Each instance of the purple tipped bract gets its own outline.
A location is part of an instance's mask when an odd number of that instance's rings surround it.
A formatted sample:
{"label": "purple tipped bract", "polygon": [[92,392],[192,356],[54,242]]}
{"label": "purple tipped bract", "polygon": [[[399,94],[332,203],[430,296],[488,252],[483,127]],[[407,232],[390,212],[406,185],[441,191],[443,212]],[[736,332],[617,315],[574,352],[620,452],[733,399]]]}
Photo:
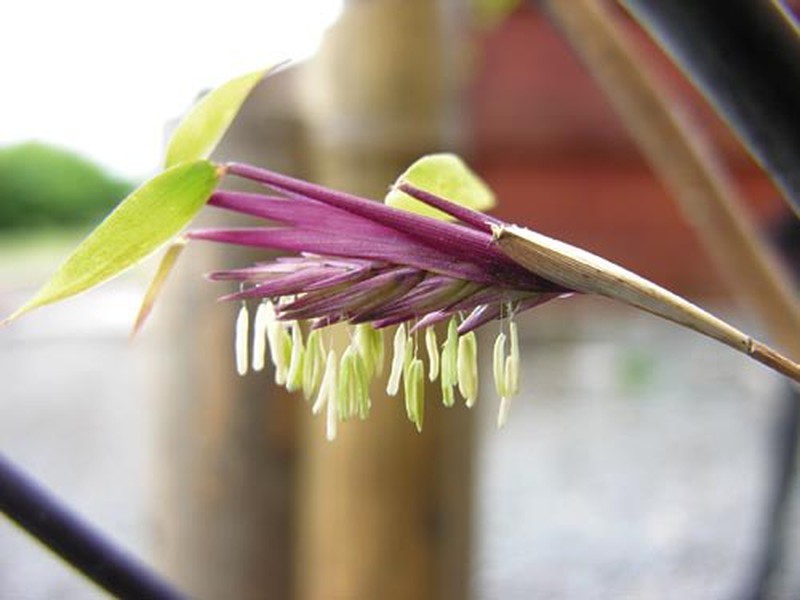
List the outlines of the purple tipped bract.
{"label": "purple tipped bract", "polygon": [[411,320],[423,327],[458,314],[468,315],[458,328],[461,335],[510,311],[515,313],[571,292],[526,270],[501,253],[492,243],[491,227],[499,221],[403,183],[401,190],[455,217],[452,223],[412,213],[248,165],[233,163],[226,166],[226,173],[256,181],[273,191],[269,194],[217,190],[208,202],[213,206],[265,219],[275,225],[251,228],[194,230],[188,234],[191,238],[284,251],[293,255],[241,269],[212,273],[211,279],[240,282],[240,290],[225,299],[285,298],[277,307],[279,320],[311,320],[316,327],[338,322],[369,323],[378,328]]}

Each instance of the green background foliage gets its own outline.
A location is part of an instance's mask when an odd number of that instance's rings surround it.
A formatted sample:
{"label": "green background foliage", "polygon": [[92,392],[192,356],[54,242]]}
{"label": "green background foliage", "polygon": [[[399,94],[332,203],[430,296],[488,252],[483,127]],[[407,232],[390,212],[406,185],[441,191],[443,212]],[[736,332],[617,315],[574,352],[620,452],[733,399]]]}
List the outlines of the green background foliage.
{"label": "green background foliage", "polygon": [[98,221],[135,187],[133,183],[113,176],[91,162],[67,150],[36,142],[29,142],[0,149],[0,230],[29,229],[45,227],[78,226]]}

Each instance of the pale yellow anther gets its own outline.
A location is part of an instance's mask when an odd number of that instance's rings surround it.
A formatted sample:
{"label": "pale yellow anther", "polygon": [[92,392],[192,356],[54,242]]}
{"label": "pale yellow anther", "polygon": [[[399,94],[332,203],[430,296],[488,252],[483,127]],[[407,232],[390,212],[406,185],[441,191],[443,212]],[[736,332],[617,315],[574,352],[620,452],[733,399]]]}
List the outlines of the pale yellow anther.
{"label": "pale yellow anther", "polygon": [[355,329],[354,341],[359,353],[362,357],[367,370],[368,378],[381,374],[383,369],[384,353],[382,332],[374,329],[370,324],[358,324]]}
{"label": "pale yellow anther", "polygon": [[261,309],[263,314],[264,324],[266,328],[267,338],[271,353],[273,348],[277,347],[278,343],[278,334],[279,330],[282,325],[278,322],[274,304],[268,300],[264,302],[263,301]]}
{"label": "pale yellow anther", "polygon": [[399,389],[400,379],[403,373],[406,360],[408,336],[407,337],[405,325],[401,324],[397,329],[394,337],[393,348],[393,357],[391,370],[386,389],[388,395],[395,396]]}
{"label": "pale yellow anther", "polygon": [[271,356],[275,369],[275,383],[279,385],[286,385],[289,367],[291,361],[292,347],[292,339],[284,323],[277,323],[275,335],[275,343],[270,346]]}
{"label": "pale yellow anther", "polygon": [[504,427],[507,422],[510,409],[511,399],[510,397],[501,397],[500,406],[498,412],[497,423],[497,427],[500,428]]}
{"label": "pale yellow anther", "polygon": [[322,409],[335,395],[337,384],[338,358],[335,351],[331,348],[326,357],[324,374],[321,381],[317,397],[312,407],[312,414],[318,414]]}
{"label": "pale yellow anther", "polygon": [[286,330],[286,325],[278,320],[273,303],[267,300],[263,309],[268,342],[271,360],[275,368],[275,382],[279,385],[285,384],[291,352],[291,341]]}
{"label": "pale yellow anther", "polygon": [[501,397],[507,396],[507,387],[505,373],[505,344],[506,338],[505,334],[501,332],[497,337],[495,341],[493,355],[493,371],[495,387],[497,394]]}
{"label": "pale yellow anther", "polygon": [[353,366],[354,351],[352,345],[347,347],[340,360],[339,367],[337,392],[338,408],[338,414],[340,419],[344,421],[349,419],[352,415],[354,411],[354,395]]}
{"label": "pale yellow anther", "polygon": [[439,374],[440,361],[439,363],[440,356],[436,333],[434,327],[427,327],[425,333],[425,341],[429,364],[429,372],[428,377],[431,382],[435,381]]}
{"label": "pale yellow anther", "polygon": [[442,401],[445,407],[451,407],[454,405],[455,401],[454,389],[453,385],[445,384],[442,378],[441,390],[442,396]]}
{"label": "pale yellow anther", "polygon": [[235,326],[235,356],[238,375],[245,375],[248,370],[248,347],[249,341],[248,337],[249,323],[249,316],[247,306],[243,303],[238,313]]}
{"label": "pale yellow anther", "polygon": [[379,376],[383,374],[385,355],[385,351],[383,331],[382,329],[374,329],[371,325],[369,328],[371,332],[370,339],[372,343],[372,352],[374,356],[375,367],[374,374],[375,376]]}
{"label": "pale yellow anther", "polygon": [[286,385],[287,390],[291,392],[297,391],[303,387],[303,367],[305,356],[305,351],[300,324],[295,321],[292,325],[291,344],[291,351],[287,376]]}
{"label": "pale yellow anther", "polygon": [[371,401],[369,395],[369,377],[365,361],[362,355],[356,354],[353,361],[353,381],[354,391],[356,398],[356,412],[359,418],[363,420],[367,418],[371,405]]}
{"label": "pale yellow anther", "polygon": [[258,307],[254,319],[253,325],[252,362],[252,367],[254,371],[262,371],[265,365],[265,361],[267,349],[266,343],[268,338],[266,337],[268,313],[267,302],[261,302]]}
{"label": "pale yellow anther", "polygon": [[410,362],[404,376],[404,386],[405,404],[408,418],[414,423],[418,431],[421,431],[424,418],[424,365],[421,359],[417,358],[413,358]]}
{"label": "pale yellow anther", "polygon": [[322,346],[321,334],[319,330],[312,330],[308,336],[303,363],[302,376],[302,385],[305,398],[309,399],[314,396],[319,388],[325,366],[325,355]]}
{"label": "pale yellow anther", "polygon": [[453,387],[457,384],[458,379],[457,370],[457,354],[458,342],[457,323],[455,318],[452,318],[448,325],[448,333],[447,338],[442,348],[441,357],[440,370],[442,397],[443,404],[448,407],[453,406],[455,400]]}
{"label": "pale yellow anther", "polygon": [[511,322],[509,326],[510,340],[510,350],[509,354],[505,359],[503,367],[503,374],[505,385],[505,389],[501,397],[497,423],[498,427],[503,427],[507,421],[510,410],[512,398],[518,394],[519,388],[519,370],[520,364],[518,334],[516,323]]}
{"label": "pale yellow anther", "polygon": [[372,353],[372,344],[370,340],[370,335],[369,330],[372,328],[366,324],[359,324],[355,326],[355,332],[353,336],[353,343],[357,350],[358,354],[362,356],[367,367],[371,374],[374,367],[374,357]]}
{"label": "pale yellow anther", "polygon": [[477,339],[474,332],[470,332],[460,336],[458,343],[457,370],[459,391],[466,401],[467,407],[471,407],[476,403],[478,391]]}
{"label": "pale yellow anther", "polygon": [[518,394],[519,387],[520,356],[517,325],[512,321],[509,326],[510,338],[510,351],[505,363],[505,371],[506,395],[512,397]]}

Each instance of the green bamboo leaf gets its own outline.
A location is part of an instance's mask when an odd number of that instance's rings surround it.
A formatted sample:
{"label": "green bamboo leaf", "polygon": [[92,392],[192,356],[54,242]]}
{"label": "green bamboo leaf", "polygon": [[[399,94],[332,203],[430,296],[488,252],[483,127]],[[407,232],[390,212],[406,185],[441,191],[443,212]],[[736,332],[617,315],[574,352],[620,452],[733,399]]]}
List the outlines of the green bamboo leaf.
{"label": "green bamboo leaf", "polygon": [[238,113],[242,105],[253,89],[274,66],[238,77],[225,83],[207,94],[192,108],[173,133],[167,148],[165,162],[166,168],[185,162],[208,157],[221,139]]}
{"label": "green bamboo leaf", "polygon": [[208,161],[202,160],[183,164],[168,170],[148,181],[125,198],[109,216],[93,230],[59,268],[53,276],[33,297],[6,320],[10,321],[36,308],[59,301],[89,289],[110,279],[151,254],[177,234],[192,219],[205,203],[218,182],[222,171]]}
{"label": "green bamboo leaf", "polygon": [[385,200],[386,204],[418,214],[451,221],[450,216],[413,198],[395,187],[404,182],[477,211],[485,211],[494,207],[496,203],[494,194],[484,181],[469,168],[460,157],[449,153],[438,153],[424,156],[416,161],[399,177],[394,187],[388,193]]}

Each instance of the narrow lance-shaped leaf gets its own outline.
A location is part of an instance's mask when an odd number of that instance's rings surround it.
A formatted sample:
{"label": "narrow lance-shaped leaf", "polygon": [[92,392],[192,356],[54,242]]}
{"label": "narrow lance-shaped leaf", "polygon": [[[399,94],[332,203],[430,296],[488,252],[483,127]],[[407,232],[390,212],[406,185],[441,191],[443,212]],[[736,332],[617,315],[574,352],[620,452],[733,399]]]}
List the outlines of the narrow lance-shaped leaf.
{"label": "narrow lance-shaped leaf", "polygon": [[[456,154],[440,153],[425,156],[414,162],[398,179],[395,186],[405,183],[409,183],[416,187],[477,211],[485,211],[494,207],[496,203],[494,194],[484,181],[473,172]],[[417,200],[394,186],[387,195],[385,201],[388,205],[422,215],[451,221],[450,216],[439,210]]]}
{"label": "narrow lance-shaped leaf", "polygon": [[252,90],[264,77],[269,72],[277,67],[270,67],[232,79],[205,95],[189,112],[174,131],[166,150],[165,167],[170,167],[185,162],[208,157],[224,135]]}
{"label": "narrow lance-shaped leaf", "polygon": [[203,206],[216,186],[221,175],[221,169],[205,159],[170,168],[148,181],[125,198],[105,220],[101,222],[66,260],[47,283],[25,304],[5,321],[10,321],[36,308],[59,301],[87,290],[114,277],[151,254],[177,234],[186,226]]}
{"label": "narrow lance-shaped leaf", "polygon": [[144,296],[135,322],[131,332],[132,339],[142,327],[149,316],[156,301],[168,277],[189,240],[185,237],[181,236],[171,243],[165,252],[154,276]]}

